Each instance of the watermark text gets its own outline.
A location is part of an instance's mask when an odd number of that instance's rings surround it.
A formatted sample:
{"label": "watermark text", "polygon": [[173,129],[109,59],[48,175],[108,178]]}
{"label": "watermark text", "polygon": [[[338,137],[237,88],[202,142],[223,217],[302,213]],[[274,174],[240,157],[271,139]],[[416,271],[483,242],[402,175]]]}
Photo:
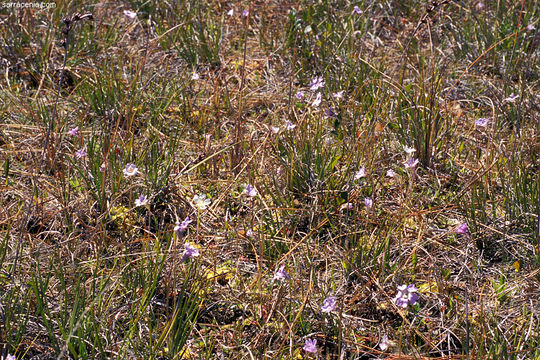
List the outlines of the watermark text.
{"label": "watermark text", "polygon": [[52,2],[0,2],[0,8],[15,9],[23,9],[27,8],[36,9],[45,9],[56,8],[56,3],[51,1]]}

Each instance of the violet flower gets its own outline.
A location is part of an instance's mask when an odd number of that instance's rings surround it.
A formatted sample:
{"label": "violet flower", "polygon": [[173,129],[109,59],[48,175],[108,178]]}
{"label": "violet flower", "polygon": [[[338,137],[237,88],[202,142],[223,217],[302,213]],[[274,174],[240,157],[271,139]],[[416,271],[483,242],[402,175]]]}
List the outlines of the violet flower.
{"label": "violet flower", "polygon": [[289,131],[293,130],[296,126],[296,124],[294,124],[291,122],[287,120],[285,124],[286,129]]}
{"label": "violet flower", "polygon": [[359,15],[363,13],[363,12],[358,6],[354,6],[352,13],[352,14]]}
{"label": "violet flower", "polygon": [[325,83],[323,78],[321,77],[315,77],[309,85],[310,89],[310,90],[314,91],[320,88],[324,87]]}
{"label": "violet flower", "polygon": [[307,353],[311,353],[313,354],[317,352],[317,345],[316,347],[317,340],[315,339],[307,339],[303,348],[303,350],[307,352]]}
{"label": "violet flower", "polygon": [[464,235],[468,235],[469,233],[469,231],[467,223],[462,223],[455,229],[456,233]]}
{"label": "violet flower", "polygon": [[282,280],[286,280],[290,279],[290,277],[284,269],[285,269],[285,265],[284,264],[280,266],[278,270],[274,275],[273,280],[278,281]]}
{"label": "violet flower", "polygon": [[394,300],[397,306],[405,309],[410,305],[414,305],[417,301],[419,297],[416,293],[418,289],[412,284],[408,286],[404,284],[405,285],[398,286],[398,292]]}
{"label": "violet flower", "polygon": [[366,208],[368,211],[372,209],[373,205],[373,200],[369,198],[365,198],[364,201]]}
{"label": "violet flower", "polygon": [[416,167],[417,164],[418,166],[419,160],[414,158],[410,158],[407,162],[404,163],[405,168],[412,168]]}
{"label": "violet flower", "polygon": [[139,198],[135,200],[135,205],[136,207],[141,206],[143,206],[147,204],[148,202],[148,200],[146,196],[141,194]]}
{"label": "violet flower", "polygon": [[248,184],[249,185],[245,186],[244,193],[250,197],[254,197],[257,196],[257,190],[252,185]]}
{"label": "violet flower", "polygon": [[485,118],[480,118],[476,120],[475,121],[475,125],[479,127],[486,127],[488,125],[489,119]]}
{"label": "violet flower", "polygon": [[329,313],[335,310],[336,306],[336,297],[332,297],[334,296],[326,298],[323,302],[323,304],[321,307],[321,311],[327,313]]}
{"label": "violet flower", "polygon": [[123,172],[124,176],[132,176],[137,174],[138,172],[138,170],[135,164],[131,163],[127,163],[129,164],[126,164],[124,169]]}
{"label": "violet flower", "polygon": [[357,180],[362,178],[366,176],[366,173],[365,168],[363,165],[355,174],[354,179]]}
{"label": "violet flower", "polygon": [[75,152],[75,155],[77,159],[80,159],[86,156],[87,154],[87,153],[84,148],[81,149]]}
{"label": "violet flower", "polygon": [[322,95],[319,91],[316,96],[315,100],[313,100],[312,105],[313,107],[317,107],[321,104],[322,100]]}
{"label": "violet flower", "polygon": [[334,112],[332,107],[330,107],[330,108],[326,110],[324,114],[326,115],[324,116],[331,117],[335,117],[337,116],[335,112]]}
{"label": "violet flower", "polygon": [[200,255],[199,250],[195,247],[188,243],[185,243],[184,247],[185,249],[181,259],[181,262],[184,262],[194,257],[198,257]]}

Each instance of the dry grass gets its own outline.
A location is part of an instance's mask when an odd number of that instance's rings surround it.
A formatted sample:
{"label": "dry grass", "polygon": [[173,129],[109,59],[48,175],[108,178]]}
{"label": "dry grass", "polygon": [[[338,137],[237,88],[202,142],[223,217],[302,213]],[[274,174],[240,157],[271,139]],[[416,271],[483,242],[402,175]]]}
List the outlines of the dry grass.
{"label": "dry grass", "polygon": [[[50,10],[1,8],[0,151],[2,170],[0,201],[0,340],[7,344],[5,351],[25,359],[71,358],[232,359],[540,359],[540,214],[539,37],[537,20],[540,10],[534,1],[489,3],[441,1],[428,5],[417,2],[282,1],[224,2],[60,2]],[[394,300],[400,284],[415,284],[420,298],[416,304],[400,309]],[[75,13],[94,15],[73,25],[65,69],[62,42],[65,17]],[[196,246],[201,255],[182,262],[185,242]],[[330,295],[338,300],[335,310],[325,314],[320,307]],[[199,210],[193,198],[204,193],[212,200],[207,208]],[[302,349],[307,339],[317,339],[318,352],[312,355]],[[188,217],[192,220],[184,234],[175,234],[174,226]],[[309,90],[309,82],[322,75],[326,85],[316,91]],[[122,173],[127,163],[134,163],[140,172],[133,177]],[[273,279],[282,264],[290,279]],[[256,187],[256,197],[244,193],[246,183]],[[420,162],[412,169],[403,165],[412,156]],[[145,206],[135,206],[140,194],[148,197]],[[489,118],[487,127],[474,125],[478,118]],[[313,105],[318,90],[322,95],[321,106]],[[455,231],[466,222],[469,233]],[[79,159],[75,153],[82,148],[87,153]],[[384,335],[390,346],[380,347]],[[410,156],[403,147],[416,148]],[[365,166],[365,176],[354,176]],[[132,19],[123,10],[137,12]],[[75,137],[67,131],[79,127]]]}

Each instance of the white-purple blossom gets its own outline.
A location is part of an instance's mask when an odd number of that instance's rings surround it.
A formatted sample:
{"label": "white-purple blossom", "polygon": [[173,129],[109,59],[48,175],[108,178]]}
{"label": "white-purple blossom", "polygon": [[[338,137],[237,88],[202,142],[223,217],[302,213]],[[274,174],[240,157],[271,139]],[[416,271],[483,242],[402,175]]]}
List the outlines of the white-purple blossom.
{"label": "white-purple blossom", "polygon": [[143,193],[139,198],[135,200],[135,205],[136,207],[141,206],[143,206],[147,204],[148,203],[148,199],[147,198]]}
{"label": "white-purple blossom", "polygon": [[467,223],[462,223],[455,229],[456,233],[464,235],[468,235],[469,234],[469,230],[468,225]]}
{"label": "white-purple blossom", "polygon": [[370,198],[365,198],[364,201],[366,208],[368,211],[372,209],[373,205],[373,200]]}
{"label": "white-purple blossom", "polygon": [[397,175],[396,172],[391,169],[389,169],[388,171],[387,169],[386,176],[387,177],[388,177],[392,178],[396,176]]}
{"label": "white-purple blossom", "polygon": [[413,285],[404,285],[398,286],[398,292],[395,298],[394,297],[394,301],[397,306],[405,309],[410,305],[414,305],[417,301],[419,297],[416,293],[419,290]]}
{"label": "white-purple blossom", "polygon": [[87,154],[87,153],[84,148],[81,148],[81,149],[75,152],[75,155],[77,159],[80,159],[88,155]]}
{"label": "white-purple blossom", "polygon": [[479,127],[486,127],[488,125],[489,121],[489,119],[487,118],[480,118],[476,120],[475,121],[475,125]]}
{"label": "white-purple blossom", "polygon": [[354,179],[357,180],[362,178],[366,176],[366,173],[365,168],[363,165],[355,174]]}
{"label": "white-purple blossom", "polygon": [[406,146],[404,146],[403,149],[408,155],[410,155],[414,153],[415,151],[416,153],[416,149],[414,148],[410,148]]}
{"label": "white-purple blossom", "polygon": [[184,248],[184,252],[181,258],[181,262],[183,262],[194,257],[198,257],[200,255],[199,250],[195,247],[188,243],[185,243]]}
{"label": "white-purple blossom", "polygon": [[181,222],[177,221],[174,228],[174,231],[179,237],[184,233],[188,226],[192,221],[189,217],[187,217],[180,223]]}
{"label": "white-purple blossom", "polygon": [[199,195],[195,195],[192,200],[196,207],[200,210],[204,210],[210,205],[211,201],[211,200],[207,198],[206,194],[201,194]]}
{"label": "white-purple blossom", "polygon": [[77,136],[79,131],[79,129],[80,128],[76,127],[72,129],[67,132],[68,135],[73,136]]}
{"label": "white-purple blossom", "polygon": [[131,19],[133,19],[137,17],[137,13],[129,10],[124,10],[123,13],[125,16]]}
{"label": "white-purple blossom", "polygon": [[131,163],[127,163],[129,164],[126,164],[124,169],[123,172],[124,176],[132,176],[137,174],[138,172],[138,170],[135,164]]}
{"label": "white-purple blossom", "polygon": [[342,99],[344,92],[344,90],[341,90],[341,91],[333,93],[332,96],[336,99]]}
{"label": "white-purple blossom", "polygon": [[309,353],[311,353],[313,354],[317,352],[317,345],[316,347],[317,340],[315,339],[307,339],[303,348],[303,350]]}
{"label": "white-purple blossom", "polygon": [[514,103],[515,101],[519,96],[514,94],[513,92],[509,97],[504,98],[503,101],[508,102]]}
{"label": "white-purple blossom", "polygon": [[326,115],[324,116],[331,117],[335,117],[337,116],[335,112],[334,112],[332,107],[330,107],[330,108],[326,110],[324,114]]}
{"label": "white-purple blossom", "polygon": [[382,351],[386,351],[389,347],[390,345],[389,340],[387,335],[384,335],[380,341],[379,344],[379,346]]}
{"label": "white-purple blossom", "polygon": [[325,83],[323,78],[321,77],[315,77],[309,85],[310,89],[310,90],[315,91],[319,89],[320,88],[324,87]]}
{"label": "white-purple blossom", "polygon": [[286,280],[290,279],[290,277],[285,270],[285,264],[281,265],[277,271],[274,275],[273,280],[275,281]]}
{"label": "white-purple blossom", "polygon": [[414,158],[411,158],[404,163],[405,168],[412,168],[416,167],[417,164],[418,166],[419,160]]}
{"label": "white-purple blossom", "polygon": [[296,126],[296,124],[294,124],[291,122],[287,120],[285,124],[285,128],[289,131],[293,130]]}
{"label": "white-purple blossom", "polygon": [[319,92],[318,92],[315,98],[315,100],[313,100],[312,105],[313,107],[317,107],[321,104],[322,100],[322,94]]}
{"label": "white-purple blossom", "polygon": [[352,14],[359,15],[363,13],[363,12],[358,6],[354,6],[352,13]]}
{"label": "white-purple blossom", "polygon": [[321,311],[327,313],[329,313],[335,310],[337,301],[336,302],[336,297],[331,296],[331,297],[326,298],[323,302],[323,304],[321,307]]}
{"label": "white-purple blossom", "polygon": [[254,197],[257,196],[257,191],[254,186],[253,186],[249,184],[247,185],[246,185],[244,189],[244,193],[250,197]]}

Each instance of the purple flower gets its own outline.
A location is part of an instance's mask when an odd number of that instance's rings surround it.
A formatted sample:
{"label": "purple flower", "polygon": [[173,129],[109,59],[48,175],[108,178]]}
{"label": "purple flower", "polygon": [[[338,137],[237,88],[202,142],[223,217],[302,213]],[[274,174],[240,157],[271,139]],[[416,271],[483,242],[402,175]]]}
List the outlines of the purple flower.
{"label": "purple flower", "polygon": [[174,228],[174,231],[177,235],[179,237],[184,233],[188,226],[192,221],[189,217],[186,217],[181,223],[177,221]]}
{"label": "purple flower", "polygon": [[321,311],[327,313],[329,313],[335,310],[336,304],[336,297],[328,297],[323,301],[323,305],[321,307]]}
{"label": "purple flower", "polygon": [[315,99],[312,103],[313,108],[314,107],[318,107],[321,103],[322,99],[322,94],[319,92],[318,92]]}
{"label": "purple flower", "polygon": [[410,305],[414,305],[417,301],[419,297],[416,293],[418,289],[414,285],[404,285],[398,286],[398,292],[394,300],[397,306],[405,309]]}
{"label": "purple flower", "polygon": [[242,14],[245,18],[246,17],[249,15],[249,9],[245,9]]}
{"label": "purple flower", "polygon": [[280,266],[278,270],[274,275],[273,280],[278,281],[282,280],[286,280],[290,279],[290,277],[284,269],[285,267],[285,265],[284,264]]}
{"label": "purple flower", "polygon": [[291,122],[287,120],[285,124],[286,129],[290,131],[294,129],[297,126]]}
{"label": "purple flower", "polygon": [[246,236],[250,238],[253,238],[254,237],[254,233],[252,229],[248,229],[246,233]]}
{"label": "purple flower", "polygon": [[280,130],[280,128],[278,127],[271,126],[271,132],[274,134],[278,134]]}
{"label": "purple flower", "polygon": [[87,154],[87,153],[84,148],[81,149],[75,152],[75,155],[77,159],[80,159],[86,156]]}
{"label": "purple flower", "polygon": [[405,168],[412,168],[416,167],[416,166],[419,162],[419,160],[414,158],[410,158],[407,162],[404,163]]}
{"label": "purple flower", "polygon": [[72,129],[67,132],[68,135],[73,136],[77,136],[79,131],[79,129],[80,128],[76,127]]}
{"label": "purple flower", "polygon": [[476,120],[475,121],[475,125],[479,127],[486,127],[488,125],[489,119],[485,118],[480,118]]}
{"label": "purple flower", "polygon": [[332,94],[332,95],[334,98],[340,100],[338,99],[342,99],[344,92],[344,90],[337,92]]}
{"label": "purple flower", "polygon": [[308,353],[313,353],[313,354],[317,352],[317,345],[316,347],[317,340],[315,339],[307,339],[303,348],[303,350],[307,352]]}
{"label": "purple flower", "polygon": [[528,31],[532,31],[536,29],[535,28],[533,24],[528,24],[527,29]]}
{"label": "purple flower", "polygon": [[359,15],[363,13],[363,12],[358,6],[354,6],[352,13],[352,14]]}
{"label": "purple flower", "polygon": [[362,178],[366,176],[366,173],[365,168],[363,165],[355,174],[354,179],[357,180]]}
{"label": "purple flower", "polygon": [[137,174],[138,172],[138,170],[134,163],[129,163],[127,164],[126,164],[124,169],[123,172],[124,176],[132,176]]}
{"label": "purple flower", "polygon": [[515,101],[519,96],[514,94],[513,92],[510,96],[504,99],[503,100],[503,101],[508,102],[514,103]]}
{"label": "purple flower", "polygon": [[389,347],[389,340],[387,335],[384,335],[380,341],[379,346],[382,351],[386,351]]}
{"label": "purple flower", "polygon": [[456,233],[464,235],[468,235],[469,233],[469,231],[467,223],[462,223],[455,229]]}
{"label": "purple flower", "polygon": [[297,99],[297,100],[301,101],[303,100],[305,96],[305,92],[303,91],[298,91],[295,95],[295,96]]}
{"label": "purple flower", "polygon": [[146,196],[141,194],[139,198],[135,200],[135,205],[136,207],[141,206],[143,206],[147,204],[148,202],[148,200]]}
{"label": "purple flower", "polygon": [[249,185],[245,186],[244,193],[248,195],[250,197],[255,197],[257,195],[257,191],[252,185],[248,184]]}
{"label": "purple flower", "polygon": [[386,176],[392,178],[396,176],[397,174],[391,169],[390,169],[386,172]]}
{"label": "purple flower", "polygon": [[125,16],[131,19],[133,19],[137,17],[137,13],[129,10],[124,10],[123,13]]}
{"label": "purple flower", "polygon": [[372,199],[368,198],[365,198],[364,201],[366,208],[368,211],[372,209],[373,203]]}
{"label": "purple flower", "polygon": [[332,107],[330,107],[330,108],[326,110],[324,114],[326,115],[324,116],[331,117],[335,117],[337,116],[335,112],[334,112]]}
{"label": "purple flower", "polygon": [[198,257],[200,255],[199,250],[195,247],[188,243],[185,243],[184,247],[185,249],[181,259],[181,262],[184,262],[194,257]]}
{"label": "purple flower", "polygon": [[309,85],[310,89],[310,90],[314,91],[320,88],[324,87],[325,83],[323,78],[321,77],[315,77]]}
{"label": "purple flower", "polygon": [[407,147],[408,146],[404,146],[403,149],[408,155],[410,155],[414,153],[415,151],[416,153],[416,149]]}
{"label": "purple flower", "polygon": [[8,354],[5,359],[6,360],[16,360],[16,357],[14,355]]}

